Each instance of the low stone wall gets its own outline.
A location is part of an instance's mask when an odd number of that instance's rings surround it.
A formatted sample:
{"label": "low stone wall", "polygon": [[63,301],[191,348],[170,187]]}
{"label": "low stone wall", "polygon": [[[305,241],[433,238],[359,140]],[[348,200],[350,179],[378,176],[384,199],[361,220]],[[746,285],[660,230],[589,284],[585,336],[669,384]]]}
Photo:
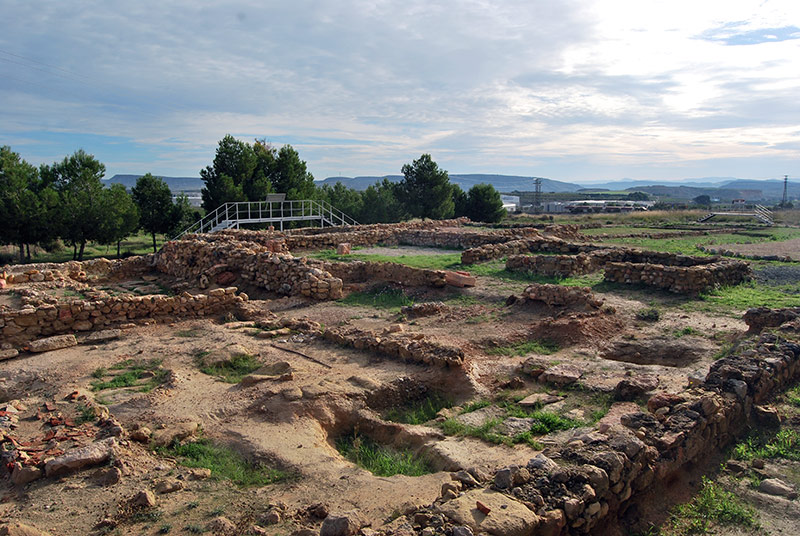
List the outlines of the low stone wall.
{"label": "low stone wall", "polygon": [[327,262],[322,264],[322,268],[335,277],[339,278],[346,283],[358,283],[370,281],[382,281],[390,283],[396,283],[409,287],[419,286],[442,287],[446,285],[446,271],[421,269],[390,262],[375,262],[353,261],[351,262]]}
{"label": "low stone wall", "polygon": [[752,273],[748,264],[742,261],[722,260],[708,264],[689,266],[669,266],[661,264],[652,264],[625,262],[608,262],[603,265],[605,272],[604,277],[606,281],[629,284],[643,284],[660,288],[677,293],[695,295],[718,286],[733,285],[738,284],[749,279]]}
{"label": "low stone wall", "polygon": [[41,263],[17,265],[6,265],[0,269],[0,277],[6,272],[6,283],[11,284],[65,280],[69,279],[82,282],[92,279],[97,280],[128,279],[142,275],[152,268],[153,254],[113,260],[102,258],[79,262],[71,261],[64,263]]}
{"label": "low stone wall", "polygon": [[677,394],[657,393],[650,398],[645,412],[634,403],[621,403],[612,407],[610,414],[600,422],[595,430],[574,437],[571,442],[546,456],[540,453],[524,466],[512,465],[497,471],[488,489],[477,489],[445,496],[423,511],[444,514],[452,524],[469,524],[475,532],[482,529],[483,518],[459,517],[461,503],[473,509],[476,498],[486,503],[499,493],[508,496],[508,507],[527,506],[514,520],[519,532],[533,536],[552,536],[562,534],[603,534],[606,526],[615,525],[620,514],[649,491],[656,492],[677,476],[685,465],[704,463],[714,453],[721,451],[746,429],[751,419],[770,414],[770,410],[759,406],[777,391],[789,387],[800,375],[800,345],[786,341],[771,334],[762,334],[751,349],[715,362],[705,380],[699,387]]}
{"label": "low stone wall", "polygon": [[532,284],[525,288],[521,296],[525,300],[542,302],[549,306],[582,306],[591,309],[596,309],[600,307],[603,302],[595,296],[588,287],[576,287],[553,284]]}
{"label": "low stone wall", "polygon": [[776,255],[772,254],[768,255],[746,254],[720,247],[714,247],[697,244],[696,247],[701,251],[715,255],[719,255],[727,257],[733,257],[745,259],[787,262],[798,262],[797,260],[788,255]]}
{"label": "low stone wall", "polygon": [[765,328],[772,327],[777,327],[794,320],[800,317],[800,307],[776,309],[771,309],[764,307],[748,309],[744,314],[743,319],[748,326],[750,332],[759,333]]}
{"label": "low stone wall", "polygon": [[155,320],[172,321],[176,318],[197,317],[220,313],[232,309],[238,304],[246,300],[246,296],[237,296],[235,286],[224,289],[215,289],[206,294],[193,295],[186,293],[176,296],[155,295],[149,296],[117,296],[99,300],[78,300],[56,305],[52,304],[0,312],[0,330],[2,341],[18,347],[38,338],[62,333],[97,330],[146,318]]}
{"label": "low stone wall", "polygon": [[381,354],[408,362],[444,367],[461,367],[464,360],[463,350],[429,341],[418,335],[413,334],[397,333],[377,334],[373,332],[352,327],[331,328],[324,332],[323,338],[338,345],[347,346],[357,349]]}
{"label": "low stone wall", "polygon": [[333,276],[322,268],[323,263],[280,253],[274,253],[264,246],[251,242],[242,242],[221,236],[214,240],[198,239],[191,235],[184,240],[167,242],[156,257],[155,267],[160,271],[174,276],[197,280],[202,284],[208,284],[210,276],[218,279],[224,273],[229,284],[238,278],[245,282],[267,290],[284,294],[299,294],[316,299],[339,299],[342,295],[342,280]]}
{"label": "low stone wall", "polygon": [[506,270],[529,272],[541,275],[549,276],[566,277],[574,275],[581,275],[594,272],[599,268],[593,256],[585,253],[580,253],[576,255],[515,255],[509,256],[506,262]]}
{"label": "low stone wall", "polygon": [[569,254],[594,251],[603,247],[598,245],[570,242],[554,237],[537,237],[512,240],[507,241],[503,243],[489,244],[465,250],[461,256],[462,264],[473,264],[515,255],[538,252]]}

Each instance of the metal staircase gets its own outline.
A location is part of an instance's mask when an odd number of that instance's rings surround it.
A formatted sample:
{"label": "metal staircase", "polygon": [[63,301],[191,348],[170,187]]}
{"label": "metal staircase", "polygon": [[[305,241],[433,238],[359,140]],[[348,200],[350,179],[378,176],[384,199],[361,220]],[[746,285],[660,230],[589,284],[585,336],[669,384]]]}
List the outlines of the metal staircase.
{"label": "metal staircase", "polygon": [[282,232],[285,222],[319,222],[321,227],[332,226],[358,225],[358,222],[346,214],[324,201],[314,200],[286,200],[282,194],[272,194],[264,201],[242,202],[231,202],[223,204],[200,220],[183,231],[175,239],[191,233],[211,233],[226,229],[237,228],[244,224],[256,224],[263,223],[276,224]]}
{"label": "metal staircase", "polygon": [[702,223],[710,220],[716,216],[747,216],[755,218],[765,225],[770,226],[774,225],[774,221],[773,212],[769,209],[761,205],[756,204],[752,211],[740,211],[716,212],[711,212],[698,219],[696,223]]}

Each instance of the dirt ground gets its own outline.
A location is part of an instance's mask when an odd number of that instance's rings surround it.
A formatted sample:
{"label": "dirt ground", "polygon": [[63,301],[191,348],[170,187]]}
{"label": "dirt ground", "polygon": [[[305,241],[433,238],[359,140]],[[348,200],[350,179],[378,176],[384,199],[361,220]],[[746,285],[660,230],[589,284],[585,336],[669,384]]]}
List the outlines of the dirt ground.
{"label": "dirt ground", "polygon": [[[104,408],[129,432],[144,427],[165,438],[195,427],[194,434],[234,448],[249,460],[283,470],[290,478],[268,486],[240,487],[216,478],[200,478],[177,458],[122,436],[117,458],[107,465],[121,468],[121,480],[108,486],[95,468],[19,486],[1,482],[0,520],[20,520],[59,535],[115,533],[148,535],[200,530],[220,515],[236,524],[238,533],[289,534],[302,529],[319,530],[318,504],[326,511],[358,511],[374,528],[436,499],[452,470],[471,469],[488,474],[512,463],[524,464],[539,451],[568,441],[591,428],[613,402],[613,389],[623,378],[656,374],[661,391],[678,392],[694,377],[705,375],[715,356],[748,328],[739,318],[682,308],[688,299],[636,289],[597,293],[604,302],[601,310],[550,308],[542,304],[506,305],[506,298],[523,290],[527,283],[480,276],[474,288],[406,289],[415,302],[443,301],[446,307],[437,315],[411,319],[392,309],[290,298],[252,300],[250,308],[281,317],[307,318],[328,327],[351,326],[376,332],[399,330],[464,350],[466,358],[463,368],[439,368],[406,363],[295,333],[264,340],[252,321],[231,321],[220,317],[132,327],[110,342],[22,356],[0,363],[0,388],[22,408],[15,432],[31,439],[49,429],[35,414],[48,403],[74,417],[80,413],[75,391]],[[502,401],[519,400],[539,392],[561,399],[543,409],[573,419],[580,426],[536,437],[536,443],[497,444],[474,437],[446,435],[440,425],[449,416],[481,423],[498,412]],[[337,449],[337,439],[355,432],[369,436],[379,444],[425,456],[434,471],[422,476],[377,476],[346,459]],[[200,371],[202,359],[238,354],[249,354],[265,365],[287,362],[292,376],[231,384]],[[157,360],[168,381],[145,393],[127,387],[93,390],[92,385],[103,373],[130,359]],[[406,386],[446,395],[455,406],[421,426],[388,421],[385,411],[408,401]],[[574,364],[582,373],[578,388],[541,383],[521,370],[530,357],[549,365]],[[125,506],[138,491],[176,480],[182,483],[178,491],[157,495],[157,514],[125,516]],[[155,281],[133,281],[112,287],[114,293],[146,293],[169,287],[171,280],[161,277]],[[556,346],[551,353],[497,352],[525,341],[545,341]],[[359,251],[387,255],[453,253],[429,248],[370,248]],[[615,355],[615,347],[636,342],[648,350],[633,361]],[[638,321],[635,313],[656,303],[662,314],[657,322]],[[690,356],[678,362],[665,359],[663,349],[666,343]],[[471,414],[458,411],[477,400],[489,405]],[[781,514],[797,520],[794,502]],[[16,298],[6,292],[0,304],[13,305]],[[265,519],[277,510],[279,519]]]}
{"label": "dirt ground", "polygon": [[780,256],[787,256],[796,261],[800,261],[800,238],[782,241],[765,242],[750,244],[721,244],[713,246],[719,249],[728,250],[746,255],[765,256],[775,255]]}

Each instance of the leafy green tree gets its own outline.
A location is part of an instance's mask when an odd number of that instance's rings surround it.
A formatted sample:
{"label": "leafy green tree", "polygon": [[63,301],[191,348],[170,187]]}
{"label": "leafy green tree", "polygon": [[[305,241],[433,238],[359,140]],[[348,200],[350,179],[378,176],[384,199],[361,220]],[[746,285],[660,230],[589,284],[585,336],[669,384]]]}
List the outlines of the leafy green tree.
{"label": "leafy green tree", "polygon": [[362,211],[360,216],[353,216],[361,223],[367,224],[376,223],[391,223],[401,221],[405,215],[405,211],[403,204],[400,200],[401,193],[399,184],[390,181],[384,177],[383,182],[378,182],[374,185],[370,185],[362,194]]}
{"label": "leafy green tree", "polygon": [[466,210],[467,217],[474,221],[485,222],[499,222],[506,214],[500,194],[491,184],[477,184],[470,189],[467,195]]}
{"label": "leafy green tree", "polygon": [[255,156],[255,166],[250,177],[244,179],[242,184],[243,192],[248,200],[253,201],[257,201],[264,200],[268,194],[273,192],[272,182],[271,178],[274,174],[276,169],[277,151],[263,139],[257,139],[253,145],[252,150]]}
{"label": "leafy green tree", "polygon": [[693,202],[698,205],[705,206],[710,206],[711,202],[711,199],[709,195],[708,195],[702,194],[704,195],[699,195],[694,198],[693,197]]}
{"label": "leafy green tree", "polygon": [[319,190],[319,196],[336,208],[360,222],[360,218],[364,207],[363,198],[363,193],[351,188],[346,187],[340,181],[331,186],[325,183]]}
{"label": "leafy green tree", "polygon": [[139,224],[139,211],[132,197],[122,184],[113,184],[102,191],[104,211],[100,225],[98,241],[102,244],[117,244],[117,258],[119,258],[121,241],[135,232]]}
{"label": "leafy green tree", "polygon": [[180,194],[175,200],[172,209],[172,226],[169,232],[172,235],[176,235],[190,226],[202,218],[199,212],[192,207],[188,198],[185,194]]}
{"label": "leafy green tree", "polygon": [[400,189],[406,210],[412,217],[425,217],[435,219],[445,219],[453,216],[455,207],[453,197],[452,188],[447,171],[440,169],[429,154],[424,154],[411,164],[406,164],[402,167],[403,179],[400,184]]}
{"label": "leafy green tree", "polygon": [[171,192],[168,186],[162,179],[147,173],[138,179],[132,191],[133,198],[139,210],[141,228],[152,235],[153,251],[157,252],[156,234],[169,233],[174,229],[176,215]]}
{"label": "leafy green tree", "polygon": [[101,180],[105,172],[105,166],[93,156],[80,149],[60,162],[56,162],[51,166],[43,165],[40,169],[40,174],[47,184],[52,184],[59,197],[59,212],[60,236],[73,246],[73,257],[82,261],[86,242],[100,237],[100,225],[103,218],[103,186]]}
{"label": "leafy green tree", "polygon": [[210,212],[226,202],[245,201],[244,184],[250,181],[257,164],[257,158],[251,146],[244,142],[237,140],[232,135],[226,135],[219,143],[212,166],[208,166],[200,172],[201,177],[206,184],[201,193],[205,210]]}
{"label": "leafy green tree", "polygon": [[271,180],[274,191],[287,194],[287,199],[313,199],[317,194],[313,176],[307,169],[305,161],[301,160],[296,150],[290,145],[284,145],[277,153],[274,170],[271,176]]}
{"label": "leafy green tree", "polygon": [[627,195],[628,199],[636,201],[645,201],[649,200],[649,196],[646,192],[636,191],[637,192],[632,192]]}
{"label": "leafy green tree", "polygon": [[467,216],[467,195],[460,186],[456,184],[452,184],[453,192],[454,212],[454,216],[456,217]]}

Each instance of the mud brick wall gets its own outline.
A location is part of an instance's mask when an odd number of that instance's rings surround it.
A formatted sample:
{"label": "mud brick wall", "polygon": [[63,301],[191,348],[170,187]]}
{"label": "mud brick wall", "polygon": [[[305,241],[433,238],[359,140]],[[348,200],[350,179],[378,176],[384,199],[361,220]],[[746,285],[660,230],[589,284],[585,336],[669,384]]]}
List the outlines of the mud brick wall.
{"label": "mud brick wall", "polygon": [[668,484],[687,464],[702,463],[712,454],[723,449],[745,430],[748,422],[759,414],[759,405],[777,391],[789,387],[800,375],[800,345],[769,334],[762,334],[752,347],[738,354],[715,361],[702,385],[679,395],[656,393],[648,402],[646,411],[636,410],[620,415],[619,424],[602,424],[595,430],[576,437],[568,444],[547,456],[539,454],[524,466],[513,465],[503,468],[495,474],[491,488],[524,502],[536,515],[525,533],[535,536],[562,534],[603,534],[605,526],[615,524],[619,516],[645,492]]}
{"label": "mud brick wall", "polygon": [[751,270],[747,262],[728,260],[723,260],[709,264],[690,266],[671,266],[660,264],[652,264],[625,262],[608,262],[604,264],[606,281],[630,284],[643,284],[660,288],[677,293],[694,295],[718,286],[735,285],[747,280],[751,277]]}
{"label": "mud brick wall", "polygon": [[0,312],[0,331],[3,341],[19,347],[41,337],[70,332],[96,330],[145,318],[168,322],[178,318],[207,316],[229,310],[246,300],[246,296],[237,296],[235,286],[224,289],[215,289],[206,294],[193,295],[186,293],[176,296],[155,295],[149,296],[117,296],[99,300],[77,300],[62,304],[48,304],[40,306]]}
{"label": "mud brick wall", "polygon": [[92,279],[96,280],[127,279],[139,276],[149,271],[152,267],[153,255],[145,255],[115,260],[110,260],[103,258],[80,262],[76,261],[71,261],[64,263],[42,263],[18,265],[8,265],[0,268],[0,274],[7,273],[7,283],[12,284],[35,282],[65,280],[69,279],[82,282]]}
{"label": "mud brick wall", "polygon": [[595,256],[583,253],[575,255],[515,255],[509,256],[506,262],[506,270],[529,272],[541,275],[564,277],[591,273],[599,269]]}
{"label": "mud brick wall", "polygon": [[342,280],[321,269],[322,263],[296,257],[289,254],[274,253],[264,246],[251,242],[242,242],[223,237],[210,241],[195,238],[191,234],[187,239],[168,242],[156,256],[155,266],[159,271],[175,276],[207,283],[209,277],[225,271],[233,273],[244,281],[267,290],[284,294],[299,294],[316,299],[336,299],[342,296]]}
{"label": "mud brick wall", "polygon": [[442,287],[446,285],[445,271],[437,270],[420,269],[389,262],[375,262],[354,261],[350,262],[327,262],[322,264],[321,268],[346,283],[358,283],[372,281],[382,281],[390,283],[396,283],[411,287]]}

